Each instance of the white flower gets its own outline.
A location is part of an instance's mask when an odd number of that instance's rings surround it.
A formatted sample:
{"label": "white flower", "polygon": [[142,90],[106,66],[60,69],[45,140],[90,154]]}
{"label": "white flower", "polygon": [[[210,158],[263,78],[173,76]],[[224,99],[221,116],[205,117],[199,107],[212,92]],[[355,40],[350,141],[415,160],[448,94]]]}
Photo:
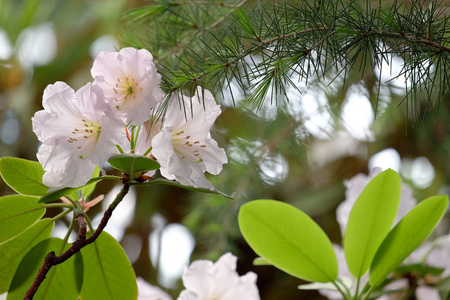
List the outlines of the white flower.
{"label": "white flower", "polygon": [[195,261],[188,267],[184,271],[182,277],[183,283],[186,289],[181,292],[177,300],[249,300],[260,299],[259,292],[256,285],[256,281],[257,277],[255,273],[250,272],[243,276],[239,276],[236,271],[236,264],[237,258],[230,253],[226,253],[215,263],[205,260],[199,260]]}
{"label": "white flower", "polygon": [[137,281],[138,291],[138,300],[172,300],[172,298],[164,291],[160,288],[156,286],[154,286],[150,284],[140,277],[139,277],[135,280]]}
{"label": "white flower", "polygon": [[94,85],[98,85],[103,91],[106,100],[111,106],[114,112],[128,124],[135,125],[140,125],[150,118],[152,108],[165,97],[160,87],[161,76],[156,71],[151,53],[144,49],[140,50],[132,48],[125,48],[117,52],[101,52],[94,61],[91,71],[92,76],[95,78]]}
{"label": "white flower", "polygon": [[153,137],[152,144],[153,148],[152,153],[162,167],[160,169],[162,176],[172,180],[176,180],[182,184],[195,187],[213,189],[213,185],[206,179],[204,173],[218,174],[222,169],[222,165],[227,162],[227,157],[224,150],[218,147],[216,141],[212,139],[209,131],[216,119],[221,113],[220,106],[216,104],[212,95],[209,91],[198,88],[195,96],[191,98],[176,95],[170,98],[163,124],[155,124],[152,126],[159,126],[162,130]]}
{"label": "white flower", "polygon": [[32,120],[34,132],[42,143],[37,156],[45,171],[42,182],[54,189],[64,187],[76,187],[84,185],[92,176],[96,166],[101,168],[106,160],[112,155],[118,153],[115,145],[123,142],[125,138],[125,126],[123,122],[112,116],[109,107],[105,102],[101,91],[89,83],[76,92],[64,82],[57,82],[53,85],[48,85],[43,94],[43,110],[36,112]]}

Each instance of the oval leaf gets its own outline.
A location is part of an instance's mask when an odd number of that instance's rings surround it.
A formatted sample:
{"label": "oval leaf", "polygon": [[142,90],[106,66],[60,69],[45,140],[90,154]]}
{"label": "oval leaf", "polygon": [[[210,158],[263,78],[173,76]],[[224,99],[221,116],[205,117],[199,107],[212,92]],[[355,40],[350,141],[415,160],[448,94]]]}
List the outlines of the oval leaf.
{"label": "oval leaf", "polygon": [[129,154],[121,154],[115,155],[108,159],[108,161],[113,167],[122,171],[129,175],[133,175],[136,173],[146,172],[152,170],[160,169],[160,165],[154,160],[146,156],[128,153]]}
{"label": "oval leaf", "polygon": [[36,245],[43,240],[50,237],[54,222],[50,219],[43,219],[38,222],[20,235],[6,243],[0,245],[0,268],[0,294],[7,292],[13,279],[15,273],[21,261],[25,255],[27,253]]}
{"label": "oval leaf", "polygon": [[45,171],[43,170],[42,165],[38,162],[12,157],[4,157],[0,159],[0,173],[6,183],[14,190],[18,193],[26,195],[42,196],[46,194],[48,189],[49,188],[42,183],[42,177]]}
{"label": "oval leaf", "polygon": [[271,200],[254,200],[242,206],[238,215],[240,229],[245,239],[254,251],[276,267],[293,276],[310,281],[321,282],[330,282],[336,280],[338,273],[337,259],[330,240],[319,226],[306,214],[291,205],[282,202]]}
{"label": "oval leaf", "polygon": [[84,277],[82,290],[80,296],[81,300],[115,299],[119,300],[124,299],[137,299],[137,287],[135,275],[132,266],[127,257],[123,249],[117,241],[106,232],[102,232],[95,242],[85,247],[81,250],[84,266]]}
{"label": "oval leaf", "polygon": [[39,198],[34,196],[14,195],[9,196],[0,197],[0,244],[9,240],[20,234],[39,220],[44,214],[46,210],[44,204],[38,203]]}
{"label": "oval leaf", "polygon": [[[78,253],[68,260],[61,264],[52,267],[48,274],[36,293],[33,299],[40,300],[58,300],[62,299],[73,300],[77,300],[82,285],[83,271],[80,265],[83,265],[81,255],[82,254]],[[30,287],[44,261],[45,256],[52,251],[59,253],[63,246],[63,240],[56,238],[51,238],[43,241],[38,244],[29,251],[22,260],[14,276],[10,289],[7,296],[7,300],[22,300],[26,292]]]}
{"label": "oval leaf", "polygon": [[434,229],[446,211],[448,204],[448,196],[437,196],[431,197],[421,202],[408,213],[389,233],[383,241],[376,253],[370,268],[369,281],[373,287],[378,285],[402,262],[409,256],[411,252],[419,246],[428,236]]}
{"label": "oval leaf", "polygon": [[392,227],[397,213],[400,198],[401,184],[398,174],[394,171],[389,169],[375,176],[367,185],[361,193],[353,207],[349,217],[344,239],[344,251],[348,267],[353,276],[359,278],[366,273],[379,246]]}
{"label": "oval leaf", "polygon": [[[65,196],[77,191],[82,188],[87,187],[91,185],[94,185],[94,189],[96,183],[106,178],[107,177],[94,177],[89,180],[84,186],[73,188],[68,187],[53,191],[49,193],[42,197],[39,201],[41,203],[48,203],[48,202],[56,200],[63,196]],[[115,177],[113,178],[118,178],[120,181],[120,177]],[[107,176],[109,180],[111,176]]]}

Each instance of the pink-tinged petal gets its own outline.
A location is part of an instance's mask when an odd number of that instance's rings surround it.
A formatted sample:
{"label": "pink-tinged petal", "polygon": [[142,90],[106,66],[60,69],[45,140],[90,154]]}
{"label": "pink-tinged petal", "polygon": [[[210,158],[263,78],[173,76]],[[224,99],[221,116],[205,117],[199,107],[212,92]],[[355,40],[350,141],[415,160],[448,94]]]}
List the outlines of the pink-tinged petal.
{"label": "pink-tinged petal", "polygon": [[53,188],[68,187],[76,187],[84,185],[92,176],[95,166],[102,168],[105,161],[112,155],[119,152],[114,145],[123,143],[125,136],[125,124],[111,113],[109,106],[105,104],[103,94],[100,90],[89,83],[76,92],[62,82],[58,82],[53,85],[49,85],[44,92],[44,110],[38,111],[32,119],[33,129],[39,140],[43,142],[37,156],[46,172],[43,178],[43,183]]}
{"label": "pink-tinged petal", "polygon": [[260,298],[259,292],[256,285],[257,275],[252,272],[248,272],[248,273],[238,278],[238,279],[234,286],[226,290],[222,297],[219,299],[224,300],[234,300],[238,299],[255,300],[259,300]]}
{"label": "pink-tinged petal", "polygon": [[416,296],[418,300],[440,300],[441,298],[437,289],[433,287],[425,286],[419,286],[416,290]]}
{"label": "pink-tinged petal", "polygon": [[185,268],[182,277],[183,283],[186,289],[190,291],[199,297],[198,299],[209,299],[213,295],[215,286],[214,270],[214,266],[212,262],[205,260],[197,260],[192,263],[189,267]]}
{"label": "pink-tinged petal", "polygon": [[180,155],[179,150],[174,149],[172,138],[172,131],[170,127],[165,127],[162,131],[153,138],[152,143],[153,148],[152,153],[156,158],[158,162],[161,166],[160,171],[163,176],[171,180],[176,180],[184,185],[192,186],[200,188],[212,189],[214,188],[210,182],[205,177],[202,162],[194,161],[195,157],[187,157],[183,155]]}
{"label": "pink-tinged petal", "polygon": [[222,169],[222,165],[228,161],[224,150],[218,147],[217,143],[211,137],[209,132],[216,119],[221,112],[220,106],[216,104],[212,95],[209,91],[198,88],[195,96],[191,98],[178,95],[172,96],[168,105],[163,125],[157,124],[157,128],[162,126],[162,130],[152,137],[152,154],[161,165],[160,169],[162,176],[172,180],[176,180],[184,185],[194,186],[199,188],[214,189],[212,185],[206,178],[204,173],[218,174]]}
{"label": "pink-tinged petal", "polygon": [[185,271],[182,277],[186,290],[182,291],[177,300],[207,300],[211,299],[224,300],[235,300],[239,299],[252,300],[259,300],[260,298],[256,283],[256,274],[250,272],[243,276],[239,276],[235,269],[237,258],[231,254],[225,254],[214,264],[209,261],[201,260],[193,262]]}
{"label": "pink-tinged petal", "polygon": [[139,50],[132,48],[125,48],[117,52],[101,52],[95,60],[91,72],[92,75],[95,79],[94,84],[102,89],[106,101],[111,107],[113,112],[128,124],[137,125],[141,125],[151,117],[151,109],[155,107],[165,96],[160,87],[161,77],[156,71],[153,61],[152,55],[146,50]]}
{"label": "pink-tinged petal", "polygon": [[156,286],[154,286],[150,284],[140,277],[136,278],[138,289],[138,300],[172,300],[172,298],[164,291],[160,288]]}

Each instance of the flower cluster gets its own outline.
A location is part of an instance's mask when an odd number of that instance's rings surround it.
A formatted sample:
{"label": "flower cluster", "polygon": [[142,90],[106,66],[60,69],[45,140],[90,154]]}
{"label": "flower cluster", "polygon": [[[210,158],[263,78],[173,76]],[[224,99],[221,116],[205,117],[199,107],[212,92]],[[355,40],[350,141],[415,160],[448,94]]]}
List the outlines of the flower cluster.
{"label": "flower cluster", "polygon": [[[113,155],[118,154],[119,149],[127,149],[137,154],[146,155],[157,160],[160,165],[161,175],[169,179],[178,181],[183,184],[201,188],[213,189],[212,185],[206,178],[204,173],[218,174],[227,160],[226,154],[211,137],[209,131],[221,111],[210,91],[198,89],[193,99],[180,95],[174,95],[168,99],[164,121],[156,117],[156,112],[166,96],[160,87],[161,78],[154,65],[152,55],[146,50],[137,50],[133,48],[125,48],[117,52],[101,52],[95,60],[91,71],[94,81],[85,85],[76,92],[64,82],[56,82],[45,89],[43,97],[43,110],[37,112],[32,119],[33,129],[41,143],[37,156],[45,171],[42,182],[53,189],[65,187],[77,187],[86,184],[94,172],[96,166],[102,168],[105,162]],[[126,126],[140,127],[135,149],[130,149]]]}

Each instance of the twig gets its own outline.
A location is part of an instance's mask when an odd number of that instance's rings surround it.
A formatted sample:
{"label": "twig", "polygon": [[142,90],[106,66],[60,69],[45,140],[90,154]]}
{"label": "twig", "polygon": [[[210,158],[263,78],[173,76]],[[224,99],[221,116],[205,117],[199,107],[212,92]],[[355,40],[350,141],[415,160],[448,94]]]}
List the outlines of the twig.
{"label": "twig", "polygon": [[82,213],[77,214],[77,222],[79,226],[79,231],[76,240],[68,250],[59,256],[56,256],[54,251],[48,253],[44,260],[44,262],[31,286],[25,295],[24,300],[32,300],[40,285],[44,280],[51,267],[62,263],[80,251],[85,246],[94,242],[106,226],[111,216],[113,211],[122,200],[129,190],[130,184],[126,176],[124,174],[123,183],[123,187],[114,200],[105,212],[101,221],[94,233],[90,237],[86,239],[87,225],[86,219]]}

